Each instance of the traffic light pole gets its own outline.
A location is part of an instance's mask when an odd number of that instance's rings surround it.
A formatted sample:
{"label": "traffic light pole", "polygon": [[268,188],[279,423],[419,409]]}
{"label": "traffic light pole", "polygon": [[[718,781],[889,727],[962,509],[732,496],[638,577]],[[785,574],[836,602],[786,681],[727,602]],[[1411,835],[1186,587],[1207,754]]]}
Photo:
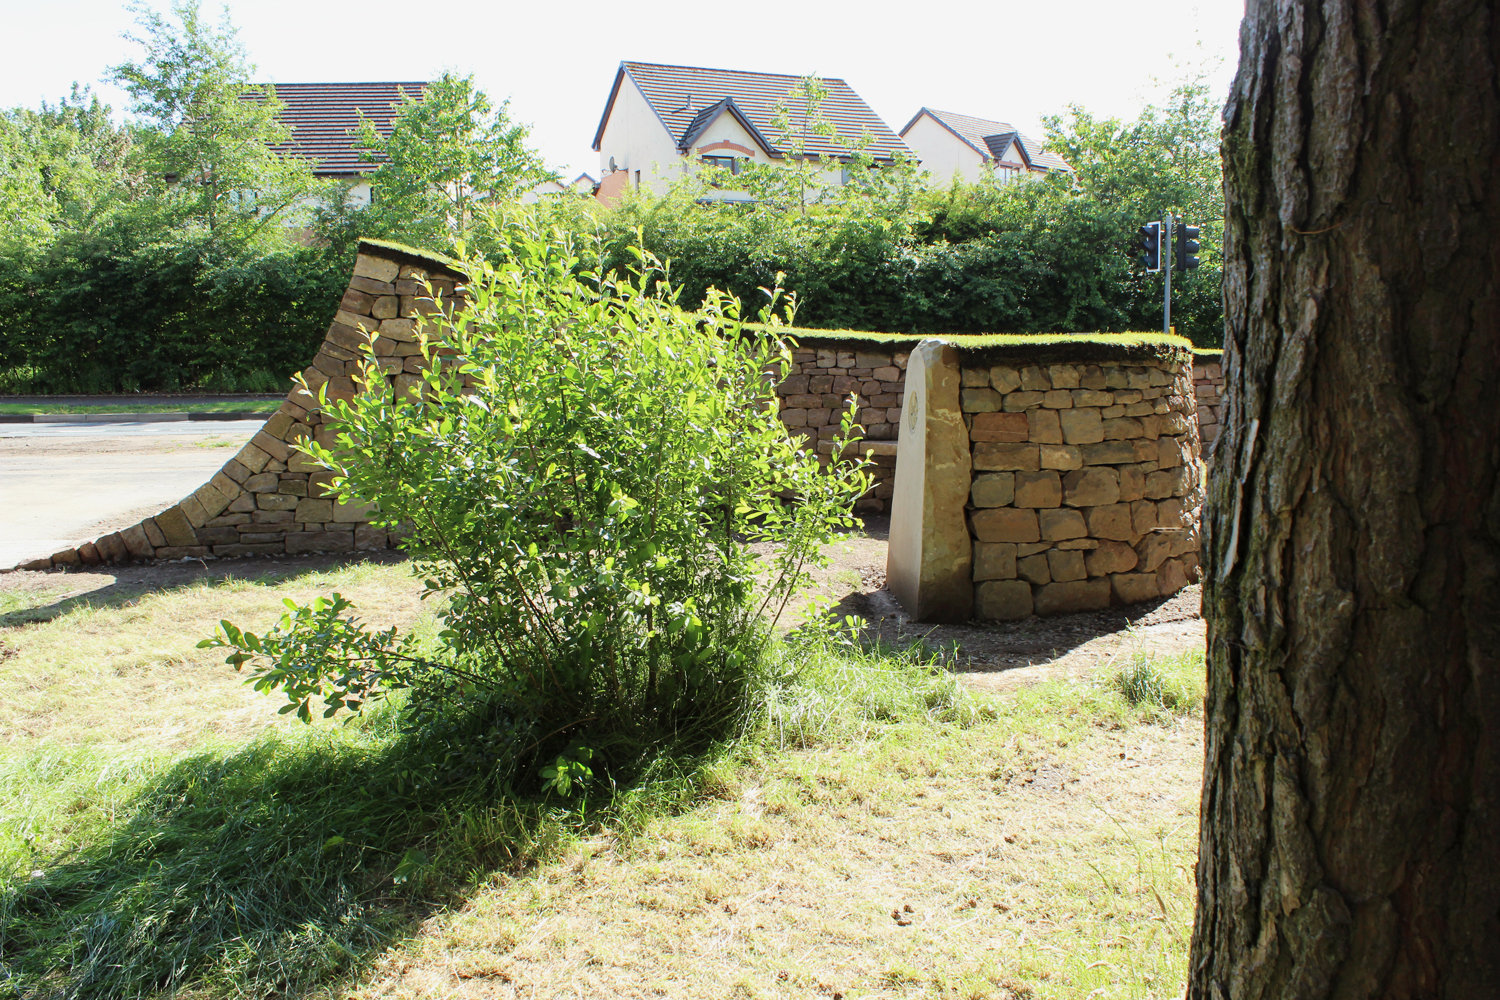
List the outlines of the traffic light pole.
{"label": "traffic light pole", "polygon": [[1165,276],[1164,308],[1163,313],[1163,332],[1167,335],[1171,335],[1171,295],[1173,262],[1172,258],[1174,218],[1173,213],[1166,213],[1163,218],[1162,227],[1162,266]]}

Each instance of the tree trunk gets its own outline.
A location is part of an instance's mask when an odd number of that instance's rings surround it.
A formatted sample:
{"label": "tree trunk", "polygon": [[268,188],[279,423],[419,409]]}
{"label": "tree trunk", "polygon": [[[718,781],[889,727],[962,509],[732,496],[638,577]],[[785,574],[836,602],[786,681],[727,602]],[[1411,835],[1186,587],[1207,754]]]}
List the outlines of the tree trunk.
{"label": "tree trunk", "polygon": [[1500,18],[1493,0],[1248,0],[1240,66],[1225,116],[1225,294],[1227,408],[1205,515],[1209,664],[1206,758],[1189,996],[1206,1000],[1500,997],[1500,356]]}

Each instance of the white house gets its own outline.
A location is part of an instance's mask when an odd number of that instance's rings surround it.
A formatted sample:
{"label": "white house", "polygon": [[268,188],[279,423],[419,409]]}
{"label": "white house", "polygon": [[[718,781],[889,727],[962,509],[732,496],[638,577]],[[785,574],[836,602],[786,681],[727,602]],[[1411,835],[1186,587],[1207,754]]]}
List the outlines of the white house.
{"label": "white house", "polygon": [[1055,171],[1072,171],[1068,164],[1008,124],[922,107],[901,131],[900,136],[922,161],[922,165],[937,182],[946,182],[956,174],[970,182],[977,182],[988,175],[1003,181],[1021,178],[1036,178]]}
{"label": "white house", "polygon": [[[593,149],[599,152],[602,177],[597,197],[611,203],[628,187],[645,187],[660,194],[677,178],[705,163],[735,171],[743,161],[772,162],[791,156],[775,124],[777,104],[786,100],[795,125],[803,107],[787,95],[802,83],[800,76],[654,64],[626,61],[620,65],[593,140]],[[819,110],[844,140],[871,138],[864,151],[878,162],[912,152],[842,79],[823,79],[828,94]],[[831,139],[808,131],[804,136],[804,156],[848,158],[848,150]]]}

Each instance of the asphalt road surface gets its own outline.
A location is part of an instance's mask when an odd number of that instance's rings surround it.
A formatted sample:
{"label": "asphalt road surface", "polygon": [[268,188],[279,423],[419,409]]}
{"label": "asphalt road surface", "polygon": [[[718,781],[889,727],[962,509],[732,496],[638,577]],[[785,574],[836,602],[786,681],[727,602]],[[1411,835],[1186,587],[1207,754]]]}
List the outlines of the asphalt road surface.
{"label": "asphalt road surface", "polygon": [[262,425],[263,420],[244,421],[89,424],[0,424],[0,568],[6,568],[130,525],[171,505],[204,484]]}

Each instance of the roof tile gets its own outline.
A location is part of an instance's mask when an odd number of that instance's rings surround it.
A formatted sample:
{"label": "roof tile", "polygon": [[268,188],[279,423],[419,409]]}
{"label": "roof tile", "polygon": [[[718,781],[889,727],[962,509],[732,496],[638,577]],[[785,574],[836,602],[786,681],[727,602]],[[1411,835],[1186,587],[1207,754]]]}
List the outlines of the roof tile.
{"label": "roof tile", "polygon": [[315,161],[314,174],[321,176],[370,173],[377,167],[356,145],[355,133],[362,113],[382,135],[389,136],[404,94],[420,98],[429,84],[422,81],[407,82],[291,83],[274,85],[276,96],[284,105],[280,119],[294,129],[291,142],[274,147],[278,151]]}

